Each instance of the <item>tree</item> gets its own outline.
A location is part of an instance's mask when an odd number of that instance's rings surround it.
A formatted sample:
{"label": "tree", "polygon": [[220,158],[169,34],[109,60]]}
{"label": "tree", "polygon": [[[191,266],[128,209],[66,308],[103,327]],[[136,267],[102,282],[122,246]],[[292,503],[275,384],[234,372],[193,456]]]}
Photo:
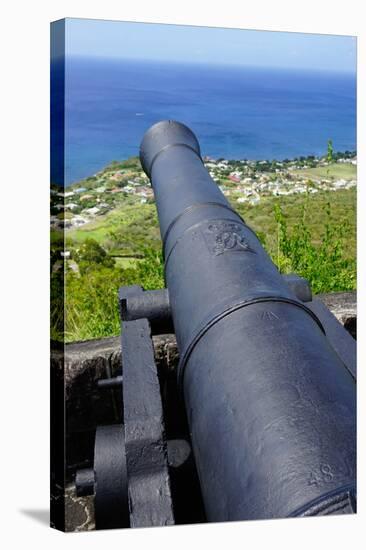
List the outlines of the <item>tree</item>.
{"label": "tree", "polygon": [[334,158],[334,153],[332,140],[330,138],[327,143],[327,160],[328,162],[332,162]]}
{"label": "tree", "polygon": [[110,257],[102,246],[94,239],[88,237],[83,243],[80,247],[76,252],[75,257],[76,260],[79,265],[80,271],[84,272],[88,270],[88,269],[97,265],[105,267],[113,267],[115,263],[114,259]]}

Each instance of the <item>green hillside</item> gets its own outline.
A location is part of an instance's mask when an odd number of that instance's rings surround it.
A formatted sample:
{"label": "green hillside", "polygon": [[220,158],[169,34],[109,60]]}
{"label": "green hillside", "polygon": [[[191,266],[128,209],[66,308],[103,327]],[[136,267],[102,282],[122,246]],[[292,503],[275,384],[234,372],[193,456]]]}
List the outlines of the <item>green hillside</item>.
{"label": "green hillside", "polygon": [[[303,206],[307,203],[307,210],[306,223],[311,233],[313,244],[319,243],[324,231],[324,208],[327,203],[331,203],[331,219],[333,224],[346,222],[350,224],[349,240],[347,252],[351,256],[355,254],[356,194],[355,188],[348,190],[342,190],[335,192],[323,192],[308,196],[304,195],[295,195],[280,197],[265,197],[256,205],[239,204],[233,201],[232,206],[240,213],[247,223],[259,234],[269,250],[273,254],[276,247],[276,230],[277,224],[274,214],[274,204],[279,204],[283,210],[290,230],[298,223]],[[126,203],[121,205],[114,210],[77,229],[72,229],[67,232],[67,245],[72,247],[90,238],[94,239],[111,254],[120,254],[128,256],[139,254],[146,247],[158,250],[161,246],[160,235],[155,204]]]}
{"label": "green hillside", "polygon": [[[50,206],[53,212],[51,264],[51,289],[52,297],[51,330],[52,337],[59,340],[71,341],[115,335],[120,332],[117,296],[118,287],[137,283],[147,289],[160,288],[164,285],[160,235],[155,205],[151,188],[136,159],[118,163],[114,163],[98,174],[71,187],[63,194],[54,189]],[[209,161],[208,168],[233,206],[256,233],[282,273],[295,272],[309,279],[314,293],[356,289],[356,188],[354,184],[356,167],[348,162],[308,168],[309,161],[304,159],[302,168],[298,161],[275,163],[229,161],[225,163]],[[63,261],[65,266],[65,304],[63,298]],[[65,231],[65,250],[63,235]]]}

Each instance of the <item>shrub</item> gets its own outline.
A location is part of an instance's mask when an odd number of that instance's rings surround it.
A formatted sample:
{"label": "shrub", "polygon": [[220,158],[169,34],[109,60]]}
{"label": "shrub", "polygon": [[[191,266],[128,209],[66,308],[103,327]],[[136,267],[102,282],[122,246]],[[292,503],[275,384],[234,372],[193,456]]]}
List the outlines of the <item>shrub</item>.
{"label": "shrub", "polygon": [[347,221],[336,223],[331,218],[331,206],[329,202],[323,208],[325,221],[324,226],[324,231],[319,244],[314,244],[307,222],[307,218],[310,214],[309,209],[309,201],[304,201],[299,222],[293,228],[291,234],[288,229],[286,219],[279,204],[275,205],[274,212],[277,225],[277,252],[273,258],[281,273],[294,272],[308,279],[311,285],[314,294],[326,292],[354,290],[356,286],[356,261],[347,257],[346,251],[351,229]]}
{"label": "shrub", "polygon": [[94,239],[88,238],[82,244],[75,252],[75,260],[77,261],[81,273],[84,273],[91,269],[96,265],[107,267],[112,267],[116,264],[113,258],[109,256],[102,246]]}
{"label": "shrub", "polygon": [[[72,252],[80,271],[69,269],[52,271],[51,284],[51,333],[53,338],[63,341],[72,341],[116,335],[120,333],[120,325],[118,301],[118,290],[120,286],[140,285],[147,290],[164,287],[164,278],[162,252],[153,246],[143,247],[140,241],[137,250],[144,255],[144,259],[138,261],[131,267],[121,268],[94,239],[89,239],[76,249],[68,242],[68,247]],[[275,204],[274,215],[277,231],[274,248],[272,236],[259,231],[257,233],[263,245],[271,251],[272,259],[282,273],[294,272],[308,279],[314,294],[325,292],[353,290],[356,286],[356,261],[348,249],[349,245],[353,238],[353,230],[348,221],[334,219],[329,201],[323,208],[324,231],[319,235],[319,227],[310,224],[312,212],[309,194],[301,208],[301,212],[297,223],[289,229],[289,221],[280,205]],[[56,243],[53,260],[59,260],[61,243]],[[65,281],[65,304],[64,295],[63,276]]]}

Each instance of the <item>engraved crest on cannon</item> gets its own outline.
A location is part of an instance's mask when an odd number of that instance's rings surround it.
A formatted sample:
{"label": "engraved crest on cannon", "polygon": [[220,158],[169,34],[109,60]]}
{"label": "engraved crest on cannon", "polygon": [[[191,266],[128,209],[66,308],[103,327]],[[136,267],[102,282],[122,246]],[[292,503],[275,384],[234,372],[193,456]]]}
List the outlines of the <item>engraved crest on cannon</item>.
{"label": "engraved crest on cannon", "polygon": [[210,222],[204,232],[206,242],[211,253],[216,256],[222,254],[227,251],[247,251],[255,254],[256,252],[251,248],[247,239],[244,234],[244,227],[240,224],[222,220]]}

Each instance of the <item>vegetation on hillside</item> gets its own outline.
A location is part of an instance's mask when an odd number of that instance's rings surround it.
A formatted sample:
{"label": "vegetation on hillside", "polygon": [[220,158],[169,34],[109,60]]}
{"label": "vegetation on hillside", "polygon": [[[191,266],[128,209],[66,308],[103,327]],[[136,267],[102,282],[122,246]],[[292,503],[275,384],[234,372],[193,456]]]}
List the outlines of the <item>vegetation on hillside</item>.
{"label": "vegetation on hillside", "polygon": [[[161,288],[164,284],[163,277],[163,264],[157,217],[154,204],[133,204],[128,201],[123,205],[98,221],[67,233],[66,244],[68,255],[63,272],[56,259],[52,266],[51,289],[52,293],[51,332],[53,338],[68,341],[82,340],[120,334],[120,327],[117,295],[119,286],[138,284],[147,289]],[[350,290],[356,288],[355,219],[355,189],[282,197],[267,197],[257,205],[239,204],[233,205],[255,231],[281,272],[286,273],[295,272],[309,279],[314,293]],[[53,234],[53,254],[55,259],[64,248],[63,238]],[[65,303],[63,289],[65,283]]]}

